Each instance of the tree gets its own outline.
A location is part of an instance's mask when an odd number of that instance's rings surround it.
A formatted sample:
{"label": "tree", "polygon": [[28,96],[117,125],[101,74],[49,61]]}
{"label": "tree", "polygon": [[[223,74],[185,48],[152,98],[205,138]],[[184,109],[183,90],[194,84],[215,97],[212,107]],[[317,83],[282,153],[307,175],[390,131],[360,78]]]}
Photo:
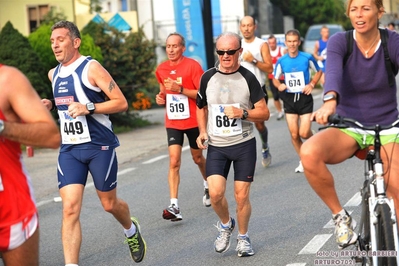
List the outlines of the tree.
{"label": "tree", "polygon": [[30,44],[34,50],[35,50],[39,57],[45,69],[49,70],[54,67],[58,64],[57,60],[55,58],[51,48],[50,38],[51,32],[51,26],[47,24],[42,24],[38,29],[29,35],[28,39]]}
{"label": "tree", "polygon": [[104,23],[100,24],[91,21],[82,31],[91,35],[104,54],[104,66],[111,74],[123,92],[128,101],[131,103],[135,101],[136,93],[143,90],[147,93],[155,87],[147,81],[152,80],[154,71],[156,65],[155,42],[147,39],[142,28],[139,29],[138,32],[126,34]]}
{"label": "tree", "polygon": [[[154,71],[156,62],[155,47],[155,42],[147,40],[142,29],[135,33],[126,34],[105,23],[100,23],[90,22],[82,30],[82,34],[89,34],[94,40],[96,45],[100,46],[104,56],[103,65],[110,73],[120,88],[130,104],[137,103],[143,95],[141,92],[145,92],[146,97],[154,90],[154,94],[149,98],[155,98],[156,84],[154,76]],[[109,116],[114,125],[129,127],[138,127],[149,123],[144,121],[132,112],[127,112],[123,114],[116,114]]]}
{"label": "tree", "polygon": [[100,6],[101,1],[99,0],[90,0],[90,13],[92,14],[93,12],[97,13],[101,13],[102,9],[101,4]]}
{"label": "tree", "polygon": [[28,78],[33,86],[41,97],[48,97],[52,95],[51,90],[51,85],[47,77],[47,72],[43,65],[43,64],[38,55],[33,49],[29,43],[28,39],[18,32],[9,21],[8,21],[1,30],[0,35],[0,62],[20,69]]}
{"label": "tree", "polygon": [[[36,52],[39,56],[45,68],[45,69],[49,70],[54,67],[58,65],[58,63],[53,53],[50,40],[51,34],[51,27],[55,22],[59,20],[49,19],[49,22],[43,24],[34,32],[30,34],[28,38],[31,45]],[[90,35],[86,34],[81,34],[82,40],[80,51],[81,55],[89,55],[93,58],[102,63],[103,57],[101,52],[101,48],[95,45],[94,41]],[[53,24],[47,24],[51,22]]]}
{"label": "tree", "polygon": [[43,24],[52,25],[59,21],[66,20],[67,20],[67,18],[62,9],[58,12],[56,11],[57,9],[57,7],[53,6],[49,9],[51,10],[43,17],[43,21],[41,21],[41,25]]}
{"label": "tree", "polygon": [[279,7],[282,11],[284,15],[291,16],[294,18],[294,22],[295,28],[299,30],[303,37],[307,30],[312,24],[337,23],[341,24],[346,29],[350,28],[350,23],[345,14],[344,2],[335,0],[294,0],[296,1],[288,0],[270,0],[271,3]]}
{"label": "tree", "polygon": [[140,28],[137,32],[129,34],[125,39],[123,44],[118,52],[118,58],[119,56],[118,64],[120,67],[116,68],[113,73],[120,83],[121,88],[122,87],[126,97],[132,102],[135,98],[138,90],[144,90],[148,93],[149,85],[148,81],[153,74],[156,66],[155,43],[147,39],[142,28]]}

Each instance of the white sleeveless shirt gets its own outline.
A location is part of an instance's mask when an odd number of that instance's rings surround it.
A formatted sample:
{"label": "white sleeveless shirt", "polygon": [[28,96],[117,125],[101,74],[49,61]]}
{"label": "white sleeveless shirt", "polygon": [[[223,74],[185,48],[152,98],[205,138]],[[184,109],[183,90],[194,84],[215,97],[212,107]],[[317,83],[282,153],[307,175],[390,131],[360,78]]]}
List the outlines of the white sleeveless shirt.
{"label": "white sleeveless shirt", "polygon": [[[243,54],[247,51],[249,51],[254,57],[257,61],[263,62],[263,59],[261,53],[261,48],[265,41],[257,37],[255,37],[255,39],[250,43],[248,43],[243,39],[242,38],[241,45],[243,49],[242,55]],[[249,70],[255,75],[259,82],[262,87],[265,85],[266,78],[266,74],[257,67],[251,62],[244,61],[241,56],[241,65],[248,69]]]}

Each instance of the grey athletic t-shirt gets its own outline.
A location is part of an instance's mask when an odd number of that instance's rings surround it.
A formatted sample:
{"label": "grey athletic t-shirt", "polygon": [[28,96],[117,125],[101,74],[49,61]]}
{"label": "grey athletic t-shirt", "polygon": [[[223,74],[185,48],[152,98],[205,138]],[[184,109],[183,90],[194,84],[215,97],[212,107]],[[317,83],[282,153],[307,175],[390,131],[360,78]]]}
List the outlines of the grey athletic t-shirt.
{"label": "grey athletic t-shirt", "polygon": [[208,117],[207,130],[209,138],[209,144],[219,147],[224,147],[242,143],[254,138],[253,129],[253,123],[245,120],[237,119],[228,119],[223,112],[225,106],[230,105],[243,109],[252,109],[257,101],[264,99],[265,95],[255,75],[241,65],[236,72],[230,73],[224,73],[219,71],[215,68],[210,69],[204,73],[201,78],[199,91],[197,97],[197,104],[198,108],[208,107]]}

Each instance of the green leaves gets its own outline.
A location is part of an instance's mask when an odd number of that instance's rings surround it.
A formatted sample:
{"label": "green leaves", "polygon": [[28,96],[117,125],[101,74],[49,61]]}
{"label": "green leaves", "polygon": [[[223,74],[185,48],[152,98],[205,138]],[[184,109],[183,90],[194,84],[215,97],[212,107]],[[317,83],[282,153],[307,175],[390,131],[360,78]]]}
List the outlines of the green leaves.
{"label": "green leaves", "polygon": [[329,23],[336,24],[340,24],[347,29],[351,28],[349,19],[345,15],[345,8],[343,0],[322,0],[324,1],[316,0],[270,0],[271,3],[280,8],[284,15],[285,16],[291,16],[294,18],[294,22],[295,28],[299,30],[303,38],[309,26],[315,24],[325,24]]}
{"label": "green leaves", "polygon": [[47,97],[51,96],[51,84],[47,77],[47,71],[37,53],[32,48],[27,38],[17,31],[10,22],[7,22],[0,32],[0,62],[20,69],[28,78],[33,86],[41,97]]}
{"label": "green leaves", "polygon": [[94,40],[96,45],[100,46],[104,57],[103,62],[104,67],[108,70],[123,92],[129,103],[135,102],[135,96],[136,92],[144,90],[151,94],[158,90],[158,86],[152,82],[156,65],[155,42],[147,39],[142,28],[133,33],[127,33],[121,32],[105,23],[101,24],[90,22],[81,32],[90,35]]}

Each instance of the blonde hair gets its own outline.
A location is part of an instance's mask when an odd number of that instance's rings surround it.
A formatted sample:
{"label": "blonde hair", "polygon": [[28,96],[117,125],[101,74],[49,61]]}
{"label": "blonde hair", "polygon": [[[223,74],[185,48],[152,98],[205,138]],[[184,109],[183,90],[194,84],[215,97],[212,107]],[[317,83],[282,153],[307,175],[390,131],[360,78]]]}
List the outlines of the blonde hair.
{"label": "blonde hair", "polygon": [[[381,10],[385,12],[385,9],[383,5],[383,0],[372,0],[372,1],[376,6],[379,11]],[[347,5],[345,14],[349,17],[350,7],[351,3],[352,5],[353,0],[347,0]]]}

